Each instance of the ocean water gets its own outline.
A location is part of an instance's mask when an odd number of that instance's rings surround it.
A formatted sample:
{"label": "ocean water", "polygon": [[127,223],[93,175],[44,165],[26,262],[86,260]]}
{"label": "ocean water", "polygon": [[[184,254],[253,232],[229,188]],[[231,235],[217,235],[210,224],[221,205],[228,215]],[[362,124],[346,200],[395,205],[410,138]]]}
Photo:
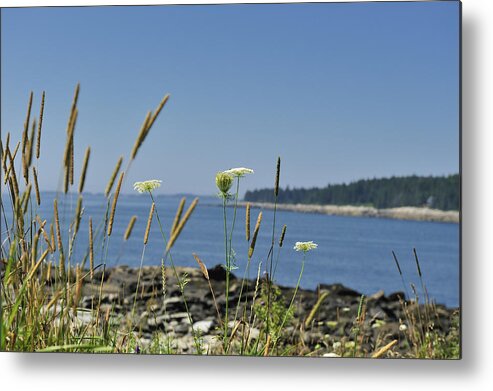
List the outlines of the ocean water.
{"label": "ocean water", "polygon": [[[421,287],[412,250],[416,248],[420,261],[424,281],[429,294],[437,303],[453,306],[459,306],[459,225],[450,223],[421,222],[359,217],[334,216],[283,211],[278,211],[276,218],[276,243],[283,224],[288,225],[283,248],[280,252],[277,271],[275,278],[280,285],[295,286],[300,271],[302,254],[292,250],[296,241],[315,241],[319,247],[307,254],[301,287],[314,289],[320,283],[340,283],[367,295],[382,289],[387,294],[404,289],[390,251],[395,251],[399,259],[408,291],[412,292],[409,286],[413,282],[421,296]],[[212,197],[201,197],[198,205],[172,250],[172,257],[177,266],[197,266],[192,254],[196,252],[208,267],[224,262],[224,239],[223,212],[220,199]],[[99,239],[95,246],[96,263],[101,263],[105,258],[108,266],[123,264],[139,267],[143,249],[143,238],[150,206],[150,198],[145,195],[120,195],[113,231],[106,253]],[[81,260],[88,256],[88,218],[92,216],[94,230],[102,222],[107,206],[103,195],[84,194],[84,209],[81,226],[72,256],[74,260]],[[262,223],[250,270],[250,277],[255,277],[259,262],[263,262],[261,270],[265,270],[265,262],[271,243],[273,211],[264,210]],[[248,247],[245,237],[245,209],[239,207],[233,237],[233,248],[236,254],[237,275],[242,275],[246,264]],[[164,251],[164,245],[157,222],[154,218],[144,258],[144,265],[159,265]],[[166,233],[168,233],[181,196],[157,196],[156,204]],[[73,217],[76,198],[60,195],[59,206],[61,219],[68,233],[67,224]],[[51,222],[53,214],[53,193],[44,193],[39,211],[41,216]],[[138,218],[131,236],[127,242],[123,242],[123,235],[132,214]],[[251,229],[253,230],[259,209],[251,208]],[[233,208],[227,208],[229,225],[233,216]],[[7,220],[10,214],[8,206],[4,204]],[[185,209],[194,198],[189,195]],[[2,217],[2,234],[6,228]]]}

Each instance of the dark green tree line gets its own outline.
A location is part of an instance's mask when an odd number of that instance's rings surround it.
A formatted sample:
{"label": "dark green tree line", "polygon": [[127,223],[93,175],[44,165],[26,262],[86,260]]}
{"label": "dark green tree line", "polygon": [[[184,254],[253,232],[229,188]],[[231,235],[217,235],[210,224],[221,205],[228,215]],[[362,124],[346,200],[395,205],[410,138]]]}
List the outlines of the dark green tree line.
{"label": "dark green tree line", "polygon": [[[404,206],[426,206],[443,210],[459,210],[460,179],[458,174],[446,176],[410,176],[360,180],[346,184],[330,184],[323,188],[288,188],[280,189],[278,203],[324,204],[345,205],[366,205],[378,208],[388,208]],[[274,202],[273,189],[259,189],[252,191],[247,191],[244,197],[245,201],[258,202]]]}

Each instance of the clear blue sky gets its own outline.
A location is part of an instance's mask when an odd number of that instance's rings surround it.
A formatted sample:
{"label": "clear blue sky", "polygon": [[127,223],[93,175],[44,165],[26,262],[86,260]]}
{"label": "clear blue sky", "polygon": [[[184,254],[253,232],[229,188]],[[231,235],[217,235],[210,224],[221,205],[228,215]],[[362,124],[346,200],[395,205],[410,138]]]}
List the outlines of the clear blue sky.
{"label": "clear blue sky", "polygon": [[86,190],[102,192],[120,153],[128,156],[146,112],[154,108],[167,91],[172,97],[149,135],[129,175],[124,191],[131,192],[133,181],[155,178],[164,180],[161,193],[215,194],[215,172],[237,166],[252,167],[256,172],[243,182],[243,190],[272,186],[277,156],[283,157],[281,185],[318,186],[363,178],[413,174],[436,175],[455,173],[459,171],[459,4],[455,2],[427,2],[419,3],[383,3],[111,7],[2,9],[2,140],[9,130],[19,139],[30,89],[35,92],[35,115],[39,110],[41,90],[47,93],[41,158],[39,165],[41,188],[47,190],[57,188],[65,139],[65,129],[75,83],[80,82],[79,117],[75,136],[77,177],[86,146],[92,147]]}

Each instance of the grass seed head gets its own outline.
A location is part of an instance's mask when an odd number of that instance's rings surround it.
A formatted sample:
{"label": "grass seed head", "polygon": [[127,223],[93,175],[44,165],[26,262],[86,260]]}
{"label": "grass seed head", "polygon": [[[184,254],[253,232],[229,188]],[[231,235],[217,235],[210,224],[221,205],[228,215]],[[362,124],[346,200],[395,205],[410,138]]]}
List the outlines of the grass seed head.
{"label": "grass seed head", "polygon": [[248,253],[248,258],[250,259],[252,258],[256,243],[257,238],[261,223],[262,219],[262,212],[259,212],[256,224],[254,230]]}

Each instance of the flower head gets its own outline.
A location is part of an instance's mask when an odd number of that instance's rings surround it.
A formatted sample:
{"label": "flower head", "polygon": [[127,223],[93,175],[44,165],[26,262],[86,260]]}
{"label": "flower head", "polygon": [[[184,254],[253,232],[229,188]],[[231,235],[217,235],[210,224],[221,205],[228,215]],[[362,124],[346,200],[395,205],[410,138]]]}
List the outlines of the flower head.
{"label": "flower head", "polygon": [[312,241],[307,241],[309,242],[296,242],[295,247],[294,245],[294,250],[298,251],[307,252],[318,247],[318,245]]}
{"label": "flower head", "polygon": [[237,167],[239,168],[234,168],[224,171],[224,173],[231,175],[234,177],[242,177],[246,175],[247,174],[253,174],[254,172],[253,170],[248,168],[242,167]]}
{"label": "flower head", "polygon": [[216,175],[215,182],[216,180],[216,185],[220,191],[221,195],[225,196],[228,195],[229,190],[230,190],[233,183],[233,177],[232,175],[225,172],[218,172]]}
{"label": "flower head", "polygon": [[135,190],[141,193],[147,192],[151,192],[161,186],[161,180],[146,180],[148,181],[139,182],[135,182],[133,186]]}

